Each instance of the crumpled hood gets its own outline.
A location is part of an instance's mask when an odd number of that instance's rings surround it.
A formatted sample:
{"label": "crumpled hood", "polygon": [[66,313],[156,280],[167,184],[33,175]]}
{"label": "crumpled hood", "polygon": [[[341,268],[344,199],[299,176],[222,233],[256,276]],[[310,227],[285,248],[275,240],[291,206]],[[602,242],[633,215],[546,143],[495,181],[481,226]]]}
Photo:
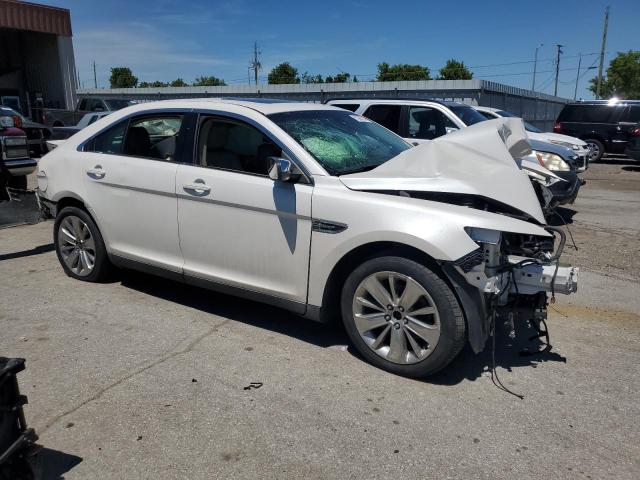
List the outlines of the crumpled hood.
{"label": "crumpled hood", "polygon": [[418,191],[466,194],[490,198],[519,210],[544,225],[545,221],[539,202],[528,177],[519,167],[515,160],[529,155],[531,150],[522,120],[514,118],[501,118],[482,122],[438,138],[430,142],[407,150],[376,168],[370,171],[339,176],[341,181],[350,189],[373,191]]}

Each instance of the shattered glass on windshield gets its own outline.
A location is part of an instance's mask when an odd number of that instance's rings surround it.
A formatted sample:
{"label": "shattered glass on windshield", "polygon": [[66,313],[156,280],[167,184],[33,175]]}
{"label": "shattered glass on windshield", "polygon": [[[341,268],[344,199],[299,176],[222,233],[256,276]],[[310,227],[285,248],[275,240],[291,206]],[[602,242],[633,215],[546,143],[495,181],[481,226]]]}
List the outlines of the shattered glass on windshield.
{"label": "shattered glass on windshield", "polygon": [[284,130],[316,158],[329,173],[339,175],[374,168],[411,147],[405,141],[383,127],[365,118],[345,111],[318,110],[316,111],[297,111],[270,115],[269,118]]}

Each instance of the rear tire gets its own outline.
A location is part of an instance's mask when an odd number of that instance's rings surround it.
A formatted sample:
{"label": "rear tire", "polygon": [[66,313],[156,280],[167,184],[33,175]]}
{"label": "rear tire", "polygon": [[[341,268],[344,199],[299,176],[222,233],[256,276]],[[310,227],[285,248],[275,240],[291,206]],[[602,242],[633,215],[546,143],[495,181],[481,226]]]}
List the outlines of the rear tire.
{"label": "rear tire", "polygon": [[384,370],[407,377],[419,378],[434,374],[448,365],[458,354],[465,344],[466,332],[464,317],[455,295],[444,281],[430,269],[412,260],[400,257],[386,256],[367,260],[350,274],[343,287],[341,299],[342,318],[348,335],[353,345],[366,360]]}
{"label": "rear tire", "polygon": [[92,218],[86,211],[74,206],[70,206],[62,209],[56,217],[54,225],[54,243],[58,258],[66,274],[74,279],[90,282],[100,282],[109,278],[113,269],[108,256],[102,235]]}
{"label": "rear tire", "polygon": [[589,161],[590,163],[594,163],[600,161],[605,152],[605,148],[603,143],[599,140],[595,139],[585,139],[585,141],[590,148],[592,153],[590,154]]}

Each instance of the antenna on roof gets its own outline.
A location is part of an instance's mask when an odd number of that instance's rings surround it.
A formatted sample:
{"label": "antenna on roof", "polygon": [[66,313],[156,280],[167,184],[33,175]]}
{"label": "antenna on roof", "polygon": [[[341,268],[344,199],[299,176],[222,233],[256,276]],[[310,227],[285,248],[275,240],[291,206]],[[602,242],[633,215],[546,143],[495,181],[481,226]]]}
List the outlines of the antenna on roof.
{"label": "antenna on roof", "polygon": [[254,74],[255,84],[258,85],[258,71],[262,69],[262,65],[258,59],[258,55],[261,54],[261,51],[258,51],[257,44],[257,42],[254,42],[254,51],[253,58],[250,62],[249,70],[253,70]]}

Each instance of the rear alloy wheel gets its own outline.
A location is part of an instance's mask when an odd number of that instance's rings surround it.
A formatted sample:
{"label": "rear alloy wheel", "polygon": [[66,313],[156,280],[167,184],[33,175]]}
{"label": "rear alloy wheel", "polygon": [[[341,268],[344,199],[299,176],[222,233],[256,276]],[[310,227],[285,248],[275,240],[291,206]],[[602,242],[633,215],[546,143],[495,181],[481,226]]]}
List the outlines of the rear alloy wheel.
{"label": "rear alloy wheel", "polygon": [[584,141],[588,144],[587,145],[590,150],[589,158],[589,162],[592,163],[598,162],[602,157],[604,153],[604,145],[599,140],[593,139],[588,139]]}
{"label": "rear alloy wheel", "polygon": [[91,217],[82,209],[75,207],[66,207],[58,214],[54,227],[54,241],[58,258],[66,273],[70,276],[77,279],[92,282],[104,280],[109,274],[111,267],[101,234]]}
{"label": "rear alloy wheel", "polygon": [[363,356],[373,364],[391,372],[410,377],[421,377],[432,374],[445,367],[459,352],[464,344],[465,336],[464,318],[455,297],[445,282],[430,270],[414,261],[399,257],[381,257],[367,261],[352,273],[345,284],[342,297],[342,311],[345,327],[354,345]]}

